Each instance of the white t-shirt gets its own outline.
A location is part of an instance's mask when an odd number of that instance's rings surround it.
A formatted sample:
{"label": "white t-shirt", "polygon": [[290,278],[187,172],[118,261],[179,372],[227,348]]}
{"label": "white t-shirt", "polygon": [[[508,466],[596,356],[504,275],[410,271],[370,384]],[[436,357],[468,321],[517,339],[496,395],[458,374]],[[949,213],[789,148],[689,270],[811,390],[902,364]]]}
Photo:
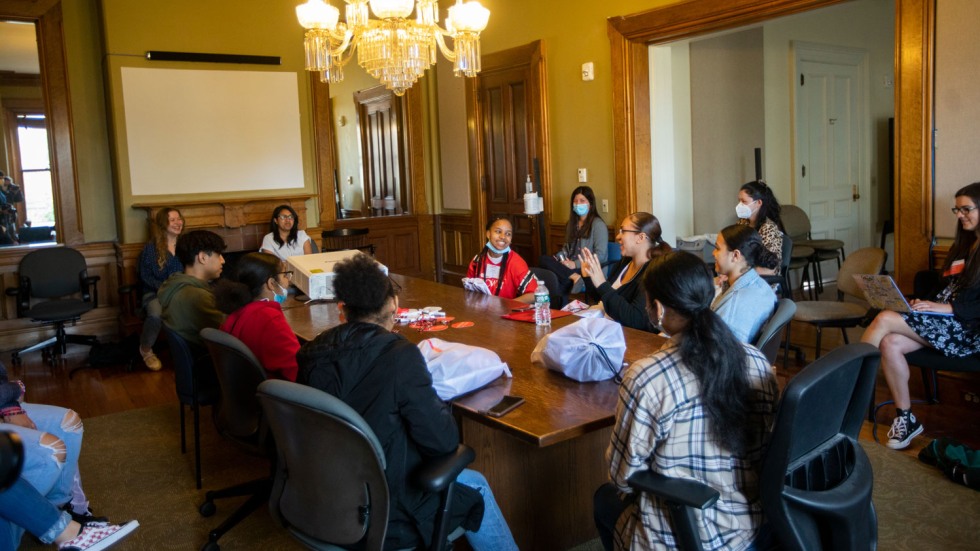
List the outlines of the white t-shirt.
{"label": "white t-shirt", "polygon": [[274,240],[271,232],[264,236],[260,250],[273,254],[285,261],[289,256],[304,255],[304,244],[310,239],[304,230],[298,230],[296,242],[292,244],[285,243],[280,247]]}

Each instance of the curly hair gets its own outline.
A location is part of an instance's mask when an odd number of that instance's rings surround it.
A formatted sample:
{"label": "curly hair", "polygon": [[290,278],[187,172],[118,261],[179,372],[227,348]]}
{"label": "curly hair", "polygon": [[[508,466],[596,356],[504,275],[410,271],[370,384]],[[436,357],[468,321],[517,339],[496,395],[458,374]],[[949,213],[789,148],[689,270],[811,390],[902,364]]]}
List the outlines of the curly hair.
{"label": "curly hair", "polygon": [[178,259],[185,267],[194,265],[196,255],[202,252],[211,254],[214,253],[221,253],[225,250],[226,245],[222,237],[215,233],[207,230],[194,230],[180,235],[177,240],[175,252]]}
{"label": "curly hair", "polygon": [[655,299],[689,321],[679,344],[679,352],[684,366],[696,376],[701,389],[701,400],[709,421],[708,426],[712,437],[736,455],[748,448],[751,436],[751,406],[752,390],[746,370],[747,357],[744,348],[725,323],[710,307],[714,294],[713,280],[701,258],[684,251],[667,253],[652,260],[643,280],[649,308],[653,311]]}
{"label": "curly hair", "polygon": [[167,230],[169,226],[169,216],[171,212],[176,212],[183,221],[183,216],[177,208],[168,207],[164,207],[158,210],[154,218],[154,222],[151,226],[151,239],[153,240],[157,255],[157,265],[162,270],[167,262],[168,245],[167,240]]}
{"label": "curly hair", "polygon": [[380,264],[367,254],[359,254],[334,265],[333,289],[337,299],[344,303],[348,321],[375,321],[379,318],[386,303],[398,294],[393,283],[381,268]]}
{"label": "curly hair", "polygon": [[214,292],[218,309],[227,314],[234,312],[257,298],[270,278],[275,278],[282,270],[282,263],[279,258],[271,254],[260,252],[251,252],[240,258],[233,269],[215,285]]}

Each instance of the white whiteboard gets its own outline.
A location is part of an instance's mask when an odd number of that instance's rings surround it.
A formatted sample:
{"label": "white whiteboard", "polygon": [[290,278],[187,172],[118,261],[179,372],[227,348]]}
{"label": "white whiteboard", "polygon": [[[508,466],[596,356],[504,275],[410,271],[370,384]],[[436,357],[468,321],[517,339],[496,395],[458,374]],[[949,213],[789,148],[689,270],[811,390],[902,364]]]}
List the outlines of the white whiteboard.
{"label": "white whiteboard", "polygon": [[121,72],[132,196],[263,190],[304,187],[297,75],[293,72],[188,70],[122,67]]}

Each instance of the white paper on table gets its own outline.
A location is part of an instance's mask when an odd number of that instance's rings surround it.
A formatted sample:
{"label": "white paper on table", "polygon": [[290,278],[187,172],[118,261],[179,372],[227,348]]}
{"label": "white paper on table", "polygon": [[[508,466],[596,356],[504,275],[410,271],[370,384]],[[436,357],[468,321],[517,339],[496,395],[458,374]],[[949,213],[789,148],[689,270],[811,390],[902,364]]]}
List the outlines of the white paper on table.
{"label": "white paper on table", "polygon": [[480,278],[462,278],[463,285],[466,290],[479,292],[488,295],[492,294],[485,281]]}

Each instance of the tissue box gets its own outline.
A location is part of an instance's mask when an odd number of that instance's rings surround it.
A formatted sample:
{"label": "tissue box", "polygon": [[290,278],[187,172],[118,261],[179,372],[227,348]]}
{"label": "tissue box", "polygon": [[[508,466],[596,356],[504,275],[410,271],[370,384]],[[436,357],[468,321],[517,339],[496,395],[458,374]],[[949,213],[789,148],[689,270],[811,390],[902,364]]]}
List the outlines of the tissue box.
{"label": "tissue box", "polygon": [[[335,275],[333,271],[334,265],[343,260],[364,253],[358,250],[344,250],[317,254],[292,256],[287,259],[288,268],[294,272],[292,282],[312,300],[327,300],[335,298],[332,281]],[[388,269],[383,265],[378,264],[387,275]]]}

